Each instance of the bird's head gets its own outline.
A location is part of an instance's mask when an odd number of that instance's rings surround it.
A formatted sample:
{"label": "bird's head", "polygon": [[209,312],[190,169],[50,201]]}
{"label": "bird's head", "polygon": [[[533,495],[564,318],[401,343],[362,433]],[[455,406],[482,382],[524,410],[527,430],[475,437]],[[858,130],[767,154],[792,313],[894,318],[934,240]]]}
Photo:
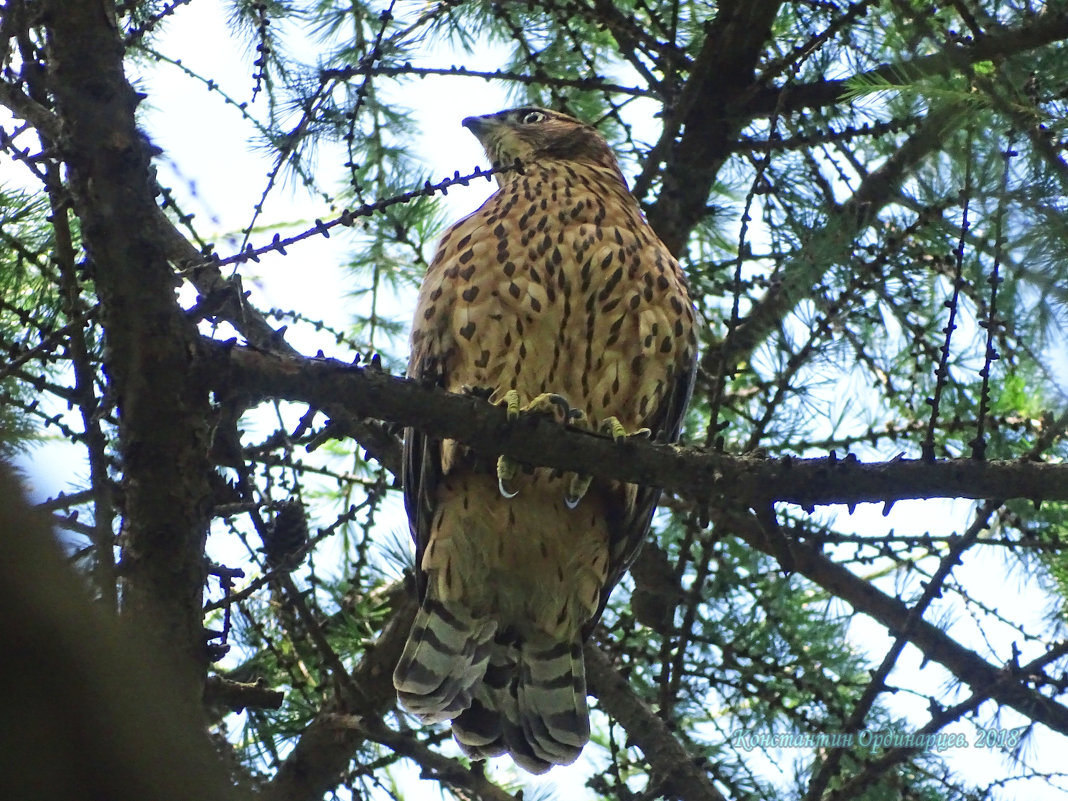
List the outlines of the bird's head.
{"label": "bird's head", "polygon": [[612,168],[619,172],[616,160],[605,139],[591,126],[565,114],[547,109],[527,106],[482,116],[467,117],[462,123],[479,139],[491,161],[498,165],[511,165],[517,160],[523,164],[535,164],[540,161],[557,160],[584,162]]}

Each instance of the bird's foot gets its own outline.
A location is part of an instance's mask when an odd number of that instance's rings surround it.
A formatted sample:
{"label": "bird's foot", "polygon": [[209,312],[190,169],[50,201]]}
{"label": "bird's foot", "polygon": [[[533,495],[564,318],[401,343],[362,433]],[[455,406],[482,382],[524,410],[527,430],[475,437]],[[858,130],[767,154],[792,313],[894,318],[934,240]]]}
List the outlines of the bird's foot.
{"label": "bird's foot", "polygon": [[570,418],[573,412],[566,398],[556,393],[542,393],[531,400],[521,411],[525,413],[543,414],[551,416],[559,423],[563,424]]}
{"label": "bird's foot", "polygon": [[610,416],[601,421],[600,426],[600,432],[612,437],[615,442],[619,442],[629,438],[641,438],[646,439],[651,436],[651,429],[643,427],[632,432],[628,432],[616,417]]}
{"label": "bird's foot", "polygon": [[[548,414],[562,424],[568,421],[574,413],[567,400],[563,396],[553,393],[541,393],[524,406],[520,406],[520,397],[515,389],[506,391],[499,405],[505,406],[507,416],[510,421],[517,420],[521,413]],[[519,493],[513,482],[519,471],[519,465],[512,459],[503,455],[498,458],[497,465],[498,487],[502,497],[513,498]]]}
{"label": "bird's foot", "polygon": [[[573,473],[565,474],[567,485],[565,492],[565,502],[570,509],[576,508],[589,489],[592,481],[592,476]],[[601,421],[599,428],[600,432],[610,435],[617,442],[633,437],[647,438],[652,434],[649,428],[641,428],[634,432],[627,432],[625,428],[616,417],[610,416]],[[588,418],[584,412],[577,410],[572,412],[571,424],[586,430],[594,430]]]}

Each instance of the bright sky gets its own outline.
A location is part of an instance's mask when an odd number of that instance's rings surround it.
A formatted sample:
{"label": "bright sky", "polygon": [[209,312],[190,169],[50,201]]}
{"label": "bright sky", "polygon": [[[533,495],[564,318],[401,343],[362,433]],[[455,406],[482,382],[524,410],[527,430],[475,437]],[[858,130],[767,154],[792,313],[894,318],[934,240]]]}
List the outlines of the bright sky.
{"label": "bright sky", "polygon": [[[159,177],[183,199],[186,211],[195,211],[202,235],[217,236],[246,227],[262,192],[270,162],[248,144],[251,130],[235,110],[177,69],[163,65],[143,77],[152,110],[144,117],[151,137],[165,152]],[[266,256],[259,265],[241,268],[254,305],[299,310],[344,330],[349,323],[353,302],[345,296],[354,283],[336,268],[351,243],[344,234],[312,239],[293,247],[288,258]],[[417,111],[421,124],[418,147],[434,177],[443,178],[458,170],[463,174],[486,162],[477,142],[459,123],[464,116],[499,110],[509,105],[503,87],[476,79],[430,79],[410,81],[394,100]],[[249,100],[252,86],[250,60],[228,36],[225,11],[216,0],[199,0],[175,13],[159,48],[199,74],[215,79],[236,100]],[[1044,598],[1021,574],[1006,577],[1003,560],[988,551],[968,557],[956,578],[1013,619],[1039,618],[1044,611]],[[963,504],[929,503],[897,504],[886,519],[877,505],[861,505],[849,521],[859,532],[944,533],[947,518],[963,529],[967,521]],[[35,494],[42,498],[85,478],[85,468],[71,468],[71,447],[58,443],[37,450],[23,465],[31,472]],[[300,231],[310,220],[334,216],[323,202],[295,186],[273,191],[260,222],[266,224],[293,220]],[[1009,773],[1000,754],[970,747],[950,754],[950,761],[969,779],[979,782]],[[530,787],[553,791],[563,801],[593,797],[583,785],[586,767],[553,770],[547,779],[530,779]],[[985,625],[983,632],[956,606],[950,630],[978,648],[980,634],[994,644],[1001,658],[1008,658],[1014,634]],[[909,686],[944,686],[949,675],[936,665],[921,666],[919,651],[909,647],[894,678],[906,677]],[[468,188],[454,187],[445,199],[450,220],[477,208],[494,187],[478,180]],[[1041,730],[1025,754],[1026,761],[1047,771],[1059,770],[1060,739]],[[441,52],[438,66],[463,63],[474,69],[495,69],[504,61],[503,50],[480,46],[473,55]],[[852,628],[853,641],[870,650],[877,664],[889,642],[882,628],[859,616]],[[343,153],[323,149],[317,165],[329,191],[342,179]],[[328,355],[340,355],[333,339],[291,330],[290,342],[310,355],[320,348]],[[917,723],[926,720],[926,699],[901,692],[893,698],[894,709]],[[1029,782],[1025,794],[1034,799],[1062,797],[1037,782]],[[395,298],[397,308],[384,310],[387,316],[407,319],[412,298]],[[497,759],[488,772],[500,776],[506,762]],[[959,723],[948,730],[967,732],[970,743],[975,737],[971,729]],[[1011,712],[1002,719],[1002,726],[1019,725]],[[236,246],[219,243],[218,251],[225,256]],[[402,518],[387,527],[404,530]],[[892,576],[881,586],[893,590]],[[767,765],[770,776],[776,777],[776,767]],[[253,235],[253,245],[267,240]],[[1009,795],[1024,789],[1011,785]]]}

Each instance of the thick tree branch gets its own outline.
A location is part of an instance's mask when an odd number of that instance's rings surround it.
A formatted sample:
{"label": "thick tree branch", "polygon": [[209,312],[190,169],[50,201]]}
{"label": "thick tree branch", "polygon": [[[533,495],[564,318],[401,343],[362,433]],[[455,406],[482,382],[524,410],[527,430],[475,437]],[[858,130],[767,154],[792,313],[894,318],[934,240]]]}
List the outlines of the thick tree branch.
{"label": "thick tree branch", "polygon": [[547,466],[663,488],[702,504],[727,499],[730,504],[762,507],[774,502],[789,502],[808,508],[820,504],[846,504],[934,498],[1023,498],[1031,500],[1068,500],[1068,465],[1009,461],[987,462],[965,459],[930,462],[900,459],[882,463],[861,463],[852,459],[767,459],[734,456],[636,439],[620,443],[580,430],[562,428],[545,417],[525,416],[511,424],[503,410],[473,396],[450,393],[378,371],[329,360],[296,359],[213,343],[204,351],[209,380],[221,393],[233,388],[249,395],[308,403],[321,408],[333,404],[343,405],[354,414],[411,426],[434,435],[461,440],[485,455],[505,454],[527,464]]}
{"label": "thick tree branch", "polygon": [[0,104],[9,110],[14,116],[26,120],[45,137],[54,139],[59,129],[56,119],[48,109],[33,100],[17,87],[5,81],[0,81]]}
{"label": "thick tree branch", "polygon": [[[277,352],[294,356],[299,355],[260,312],[246,301],[238,281],[225,279],[215,262],[204,257],[180,231],[161,209],[157,209],[152,230],[163,248],[167,258],[177,266],[196,288],[202,300],[206,300],[215,307],[213,317],[227,321],[252,345],[261,350]],[[374,458],[395,473],[399,473],[401,455],[399,442],[376,421],[355,419],[337,407],[325,410],[338,428],[337,436],[351,436]]]}
{"label": "thick tree branch", "polygon": [[747,106],[747,110],[753,117],[768,116],[774,113],[788,113],[840,103],[850,80],[899,84],[965,69],[979,61],[1002,58],[1041,47],[1068,38],[1068,15],[1042,14],[1036,16],[1033,23],[1016,28],[1005,26],[995,26],[983,36],[966,43],[949,45],[942,52],[890,64],[885,64],[857,75],[852,79],[824,80],[781,88],[767,88],[756,94]]}
{"label": "thick tree branch", "polygon": [[[824,556],[816,548],[794,541],[791,546],[795,570],[882,625],[893,634],[903,636],[923,652],[925,658],[941,664],[976,692],[985,693],[996,702],[1015,709],[1028,718],[1068,735],[1068,708],[1025,684],[1033,677],[1025,673],[1014,674],[1010,668],[992,665],[977,654],[963,646],[939,628],[923,619],[913,619],[905,603],[878,590],[872,584]],[[740,537],[753,547],[774,554],[767,544],[764,530],[754,516],[728,513],[716,516],[716,525]]]}
{"label": "thick tree branch", "polygon": [[190,710],[198,709],[202,692],[204,649],[201,598],[204,575],[204,544],[212,510],[208,426],[210,411],[207,390],[192,373],[196,332],[175,301],[173,276],[162,251],[149,231],[157,213],[148,144],[135,127],[134,110],[140,101],[122,72],[124,51],[113,4],[107,0],[52,0],[45,4],[49,47],[50,80],[60,122],[58,144],[69,171],[71,188],[85,246],[92,261],[107,344],[105,367],[119,410],[119,448],[123,461],[124,608],[159,636],[159,645],[177,655],[186,679],[185,698]]}
{"label": "thick tree branch", "polygon": [[584,651],[587,676],[591,693],[597,697],[602,708],[622,725],[627,732],[628,738],[642,750],[652,770],[652,781],[658,783],[653,794],[659,798],[676,798],[685,801],[724,801],[724,796],[715,788],[706,771],[701,768],[660,717],[636,695],[633,689],[614,667],[601,649],[592,644],[587,644]]}
{"label": "thick tree branch", "polygon": [[650,223],[673,254],[681,253],[693,227],[706,214],[709,192],[740,131],[749,121],[742,103],[755,86],[757,59],[763,51],[782,0],[733,0],[721,3],[678,102],[667,117],[661,138],[649,153],[642,174],[635,182],[636,197],[643,198],[655,175],[662,175],[663,187],[648,215]]}

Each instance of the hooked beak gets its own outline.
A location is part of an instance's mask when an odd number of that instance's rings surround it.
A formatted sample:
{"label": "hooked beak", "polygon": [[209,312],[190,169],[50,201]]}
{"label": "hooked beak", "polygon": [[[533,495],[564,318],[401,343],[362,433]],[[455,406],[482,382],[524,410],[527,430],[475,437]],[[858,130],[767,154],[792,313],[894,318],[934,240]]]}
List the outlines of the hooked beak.
{"label": "hooked beak", "polygon": [[463,119],[462,125],[469,130],[477,137],[481,139],[482,135],[489,131],[498,122],[491,116],[472,116]]}

